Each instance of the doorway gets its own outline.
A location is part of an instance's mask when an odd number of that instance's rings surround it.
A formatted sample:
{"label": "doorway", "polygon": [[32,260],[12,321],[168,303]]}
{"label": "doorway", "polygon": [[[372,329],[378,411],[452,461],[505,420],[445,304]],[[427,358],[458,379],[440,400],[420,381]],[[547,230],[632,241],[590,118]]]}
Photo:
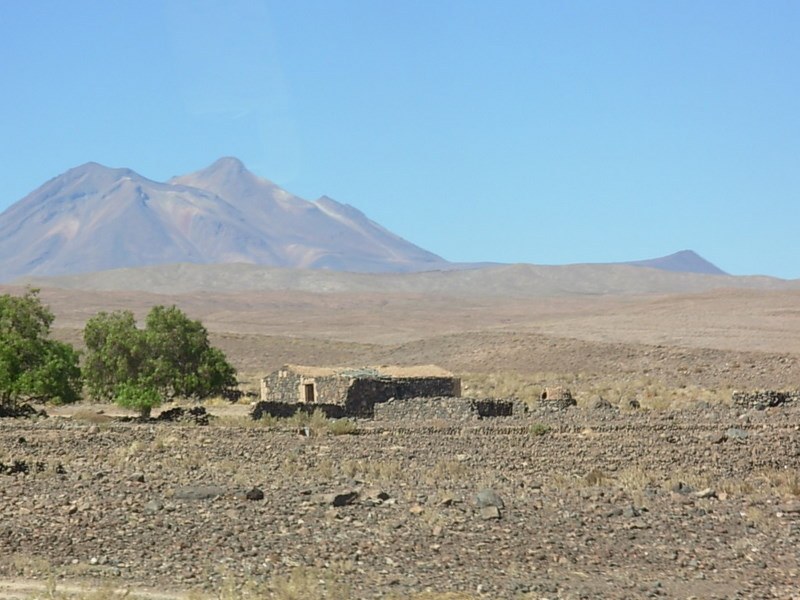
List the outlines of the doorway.
{"label": "doorway", "polygon": [[308,384],[304,384],[304,403],[315,403],[315,392],[313,382]]}

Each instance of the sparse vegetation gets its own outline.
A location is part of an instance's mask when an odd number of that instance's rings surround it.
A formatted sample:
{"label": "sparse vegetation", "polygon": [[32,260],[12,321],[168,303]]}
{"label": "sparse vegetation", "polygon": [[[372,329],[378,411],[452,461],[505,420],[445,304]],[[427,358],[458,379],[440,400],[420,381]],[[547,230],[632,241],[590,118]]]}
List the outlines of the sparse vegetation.
{"label": "sparse vegetation", "polygon": [[530,434],[534,436],[540,436],[545,435],[551,431],[551,428],[547,423],[538,422],[531,425],[529,429]]}
{"label": "sparse vegetation", "polygon": [[351,435],[358,432],[358,425],[354,420],[346,418],[341,418],[339,419],[334,419],[329,421],[328,426],[328,430],[335,435]]}

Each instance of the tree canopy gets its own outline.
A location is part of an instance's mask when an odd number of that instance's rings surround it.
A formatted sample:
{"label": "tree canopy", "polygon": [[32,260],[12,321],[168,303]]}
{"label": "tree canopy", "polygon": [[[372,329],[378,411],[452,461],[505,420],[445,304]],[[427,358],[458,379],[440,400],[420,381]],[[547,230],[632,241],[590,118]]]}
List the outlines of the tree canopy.
{"label": "tree canopy", "polygon": [[48,401],[59,404],[75,402],[79,399],[82,385],[79,364],[79,354],[71,345],[48,338],[54,317],[48,307],[43,304],[38,296],[38,290],[30,290],[22,296],[0,295],[0,407],[13,411],[24,401]]}
{"label": "tree canopy", "polygon": [[114,399],[122,405],[137,408],[144,414],[163,400],[178,397],[200,399],[219,394],[236,385],[235,371],[220,350],[210,345],[207,331],[199,320],[192,320],[176,307],[154,306],[147,316],[144,330],[138,328],[134,316],[130,311],[103,312],[88,321],[84,331],[87,354],[84,366],[84,375],[89,393],[92,397],[102,400]]}

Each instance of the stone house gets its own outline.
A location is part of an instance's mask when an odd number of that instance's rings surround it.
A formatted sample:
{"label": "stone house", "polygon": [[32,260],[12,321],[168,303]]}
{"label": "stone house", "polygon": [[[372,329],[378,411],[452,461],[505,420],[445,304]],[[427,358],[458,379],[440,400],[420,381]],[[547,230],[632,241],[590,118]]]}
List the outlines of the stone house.
{"label": "stone house", "polygon": [[372,417],[374,405],[394,398],[399,400],[422,397],[457,397],[461,395],[461,380],[441,368],[432,365],[409,367],[386,366],[359,368],[339,368],[286,365],[261,380],[261,402],[285,405],[317,405],[323,408],[338,407],[344,415]]}

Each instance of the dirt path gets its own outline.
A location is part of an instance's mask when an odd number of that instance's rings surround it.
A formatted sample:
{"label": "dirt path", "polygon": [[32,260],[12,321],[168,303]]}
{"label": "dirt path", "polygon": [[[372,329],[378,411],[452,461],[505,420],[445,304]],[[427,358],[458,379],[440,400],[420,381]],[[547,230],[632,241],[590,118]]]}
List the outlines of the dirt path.
{"label": "dirt path", "polygon": [[[186,592],[160,592],[139,588],[127,587],[99,586],[95,583],[87,583],[83,585],[74,581],[69,583],[15,578],[11,579],[0,579],[0,600],[24,600],[81,598],[88,596],[110,600],[125,598],[131,600],[183,600],[188,597]],[[200,598],[195,593],[192,598]]]}

